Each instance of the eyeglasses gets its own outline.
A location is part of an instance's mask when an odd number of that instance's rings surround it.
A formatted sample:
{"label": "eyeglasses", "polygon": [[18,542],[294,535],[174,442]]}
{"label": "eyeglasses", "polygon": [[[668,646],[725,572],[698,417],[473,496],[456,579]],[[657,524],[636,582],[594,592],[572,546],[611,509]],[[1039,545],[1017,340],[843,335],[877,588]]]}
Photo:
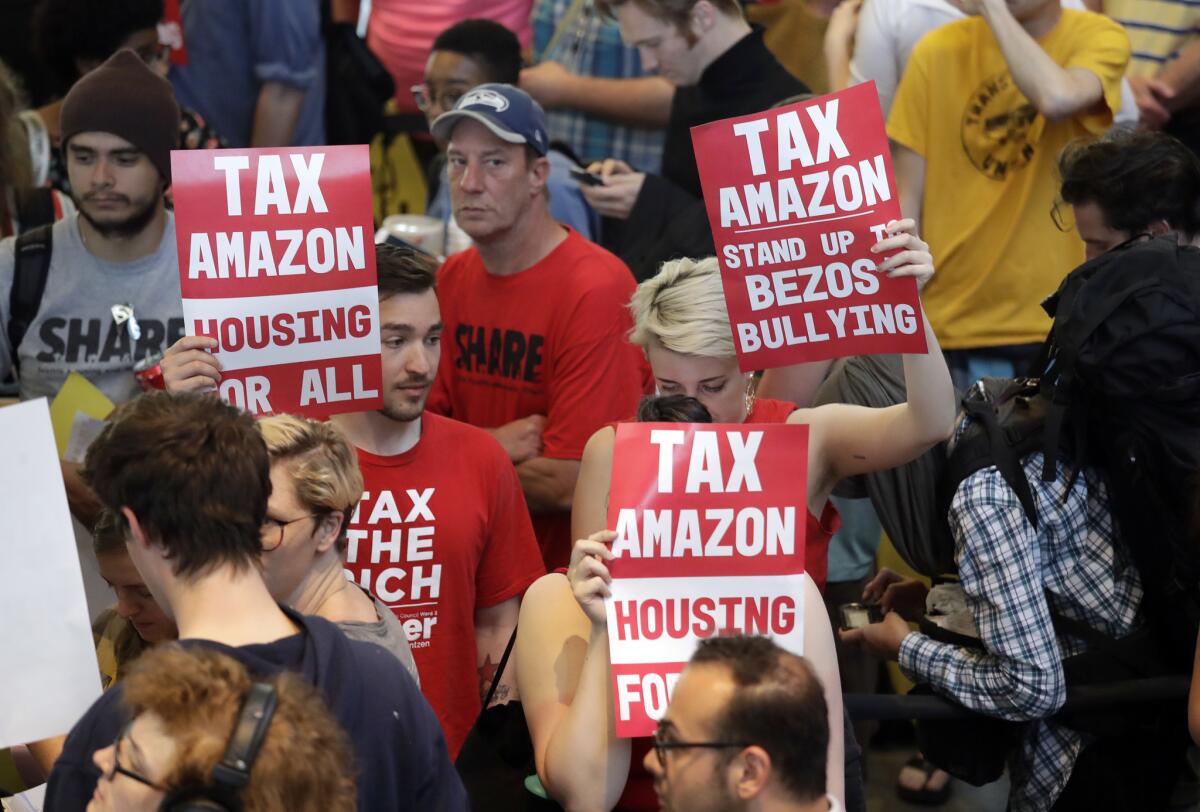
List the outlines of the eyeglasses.
{"label": "eyeglasses", "polygon": [[317,517],[319,513],[311,513],[284,522],[270,517],[266,518],[260,530],[260,536],[263,552],[270,552],[281,545],[286,526],[302,520]]}
{"label": "eyeglasses", "polygon": [[666,766],[667,755],[670,750],[704,748],[702,749],[710,749],[744,748],[750,746],[746,743],[734,742],[693,742],[671,741],[667,739],[668,733],[661,729],[657,729],[653,735],[653,743],[656,757],[662,766]]}
{"label": "eyeglasses", "polygon": [[463,90],[444,90],[439,93],[433,93],[426,84],[417,84],[410,88],[415,103],[418,109],[423,112],[427,111],[435,101],[442,110],[447,111],[453,109],[457,103],[467,91]]}
{"label": "eyeglasses", "polygon": [[1073,213],[1068,217],[1063,210],[1066,205],[1061,199],[1056,199],[1052,205],[1050,214],[1056,228],[1063,232],[1069,232],[1073,229],[1075,225]]}
{"label": "eyeglasses", "polygon": [[121,744],[127,737],[133,722],[131,719],[121,730],[113,744],[112,766],[104,775],[105,779],[111,781],[118,773],[160,792],[166,792],[167,789],[138,773],[124,767],[120,763]]}

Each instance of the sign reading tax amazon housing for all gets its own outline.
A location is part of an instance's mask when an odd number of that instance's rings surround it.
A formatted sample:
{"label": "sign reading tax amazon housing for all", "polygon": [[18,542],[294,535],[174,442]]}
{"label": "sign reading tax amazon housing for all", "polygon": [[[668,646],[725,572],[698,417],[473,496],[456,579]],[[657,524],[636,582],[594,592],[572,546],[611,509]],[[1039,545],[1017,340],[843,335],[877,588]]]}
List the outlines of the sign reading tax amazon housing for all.
{"label": "sign reading tax amazon housing for all", "polygon": [[707,210],[714,237],[740,366],[744,371],[857,354],[923,352],[927,349],[915,280],[908,278],[890,279],[876,270],[883,257],[871,254],[872,245],[883,237],[887,222],[901,218],[878,96],[872,84],[861,84],[840,92],[752,115],[728,119],[692,128],[692,137]]}
{"label": "sign reading tax amazon housing for all", "polygon": [[606,602],[617,734],[622,737],[650,736],[667,707],[670,693],[700,639],[727,633],[768,635],[789,650],[802,655],[804,552],[807,510],[805,500],[808,427],[803,425],[641,424],[617,426],[607,526],[614,529],[611,596]]}
{"label": "sign reading tax amazon housing for all", "polygon": [[379,323],[368,150],[364,145],[308,148],[174,151],[171,157],[184,316],[188,335],[207,335],[219,341],[216,353],[224,371],[219,393],[225,400],[257,414],[289,412],[321,417],[340,412],[372,409],[382,405]]}

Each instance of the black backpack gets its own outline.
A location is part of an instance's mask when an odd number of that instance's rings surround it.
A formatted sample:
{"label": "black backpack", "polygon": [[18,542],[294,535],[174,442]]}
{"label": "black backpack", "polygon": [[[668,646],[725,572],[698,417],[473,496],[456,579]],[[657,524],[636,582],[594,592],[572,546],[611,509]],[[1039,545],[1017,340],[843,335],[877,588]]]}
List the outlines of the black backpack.
{"label": "black backpack", "polygon": [[[931,549],[920,550],[925,560],[952,570],[954,545],[947,520],[951,500],[964,478],[994,464],[1017,496],[1030,523],[1037,528],[1040,519],[1022,461],[1030,452],[1044,452],[1043,480],[1054,481],[1059,458],[1067,460],[1073,477],[1085,463],[1099,471],[1107,484],[1115,523],[1144,584],[1147,626],[1117,641],[1081,622],[1053,613],[1057,634],[1083,639],[1089,649],[1062,661],[1068,689],[1189,673],[1200,619],[1200,558],[1193,515],[1200,468],[1200,250],[1178,246],[1173,236],[1127,244],[1073,270],[1045,307],[1056,320],[1044,347],[1041,378],[1012,379],[984,378],[963,397],[960,417],[970,421],[944,452],[937,449],[936,512]],[[918,721],[918,739],[926,757],[959,778],[980,785],[998,777],[1025,726],[979,715],[966,719]],[[1158,766],[1169,788],[1186,742],[1184,698],[1149,694],[1139,706],[1096,706],[1055,715],[1058,722],[1092,736],[1161,743],[1166,754]]]}
{"label": "black backpack", "polygon": [[1115,520],[1145,587],[1145,610],[1179,665],[1190,665],[1200,619],[1200,546],[1194,537],[1200,466],[1200,249],[1179,246],[1173,234],[1154,239],[1134,241],[1087,262],[1069,274],[1045,306],[1055,320],[1044,347],[1041,379],[984,379],[963,398],[961,415],[971,421],[949,449],[938,477],[936,547],[952,557],[954,544],[945,518],[956,489],[968,475],[994,464],[1018,497],[1032,526],[1040,521],[1020,460],[1034,450],[1044,452],[1043,480],[1054,481],[1059,458],[1070,460],[1074,477],[1082,464],[1094,466],[1106,479]]}
{"label": "black backpack", "polygon": [[51,190],[46,188],[18,190],[15,194],[16,209],[22,229],[15,242],[13,282],[10,291],[7,331],[12,376],[15,380],[19,373],[18,348],[38,312],[46,284],[52,250],[52,228],[56,214]]}

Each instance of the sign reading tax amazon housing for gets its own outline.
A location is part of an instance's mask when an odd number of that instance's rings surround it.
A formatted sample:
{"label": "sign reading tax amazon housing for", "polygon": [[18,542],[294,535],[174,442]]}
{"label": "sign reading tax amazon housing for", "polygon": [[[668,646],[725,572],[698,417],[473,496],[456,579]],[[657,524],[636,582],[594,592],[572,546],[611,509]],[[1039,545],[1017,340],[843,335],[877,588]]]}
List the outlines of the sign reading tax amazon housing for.
{"label": "sign reading tax amazon housing for", "polygon": [[705,124],[691,130],[707,211],[712,228],[740,366],[745,371],[851,355],[926,351],[924,329],[915,280],[908,278],[890,279],[876,270],[883,257],[870,253],[889,221],[901,218],[879,101],[873,83],[761,113]]}
{"label": "sign reading tax amazon housing for", "polygon": [[673,687],[700,639],[720,634],[767,634],[788,650],[802,654],[806,474],[808,427],[803,425],[627,424],[617,426],[607,526],[614,530],[611,595],[606,604],[618,736],[649,736],[665,711]]}
{"label": "sign reading tax amazon housing for", "polygon": [[172,165],[177,234],[186,334],[214,337],[223,371],[220,394],[227,401],[258,414],[289,412],[321,417],[336,413],[377,408],[382,404],[379,323],[368,150],[364,145],[308,148],[173,151]]}

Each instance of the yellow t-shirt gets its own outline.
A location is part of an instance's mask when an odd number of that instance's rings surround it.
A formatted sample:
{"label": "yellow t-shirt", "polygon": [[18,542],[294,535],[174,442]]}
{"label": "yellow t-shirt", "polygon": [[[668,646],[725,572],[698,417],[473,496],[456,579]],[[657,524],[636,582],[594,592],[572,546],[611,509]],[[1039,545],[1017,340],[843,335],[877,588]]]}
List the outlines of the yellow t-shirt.
{"label": "yellow t-shirt", "polygon": [[1166,62],[1178,56],[1179,51],[1200,34],[1200,3],[1194,2],[1151,0],[1104,0],[1104,12],[1124,27],[1130,39],[1132,54],[1127,73],[1130,77],[1153,78],[1160,73]]}
{"label": "yellow t-shirt", "polygon": [[1088,12],[1064,10],[1060,21],[1038,43],[1059,66],[1087,69],[1100,78],[1105,103],[1060,122],[1048,122],[1018,89],[988,24],[980,17],[971,17],[937,28],[918,43],[902,77],[887,125],[889,137],[927,159],[921,227],[938,270],[923,293],[924,307],[944,348],[965,349],[1040,342],[1051,324],[1038,303],[1055,290],[1063,276],[1084,260],[1084,246],[1076,234],[1059,232],[1049,214],[1060,189],[1055,162],[1064,145],[1080,135],[1105,133],[1120,102],[1120,80],[1130,54],[1127,34],[1110,19]]}

